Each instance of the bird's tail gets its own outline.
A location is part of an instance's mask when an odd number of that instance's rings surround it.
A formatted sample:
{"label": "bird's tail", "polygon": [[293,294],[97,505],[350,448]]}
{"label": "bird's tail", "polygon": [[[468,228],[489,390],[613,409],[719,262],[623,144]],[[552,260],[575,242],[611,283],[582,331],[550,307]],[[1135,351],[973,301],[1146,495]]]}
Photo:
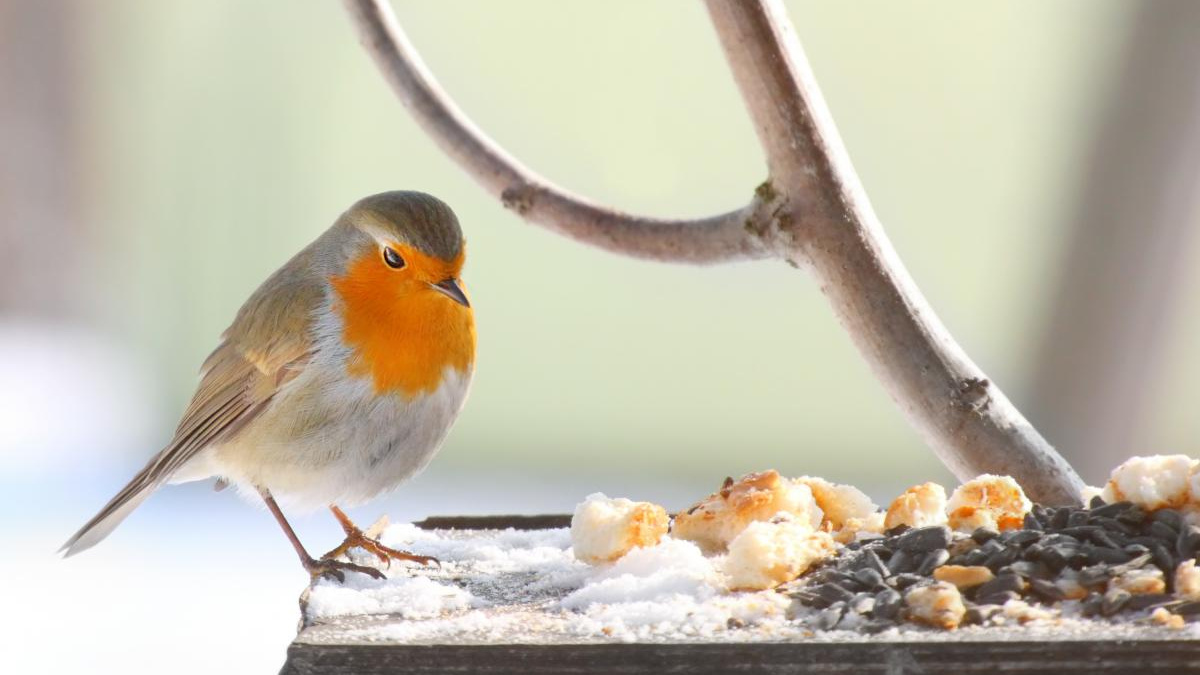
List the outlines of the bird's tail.
{"label": "bird's tail", "polygon": [[165,478],[162,474],[156,457],[144,468],[90,520],[60,548],[59,552],[68,557],[92,547],[106,537],[135,509],[156,489],[163,484]]}

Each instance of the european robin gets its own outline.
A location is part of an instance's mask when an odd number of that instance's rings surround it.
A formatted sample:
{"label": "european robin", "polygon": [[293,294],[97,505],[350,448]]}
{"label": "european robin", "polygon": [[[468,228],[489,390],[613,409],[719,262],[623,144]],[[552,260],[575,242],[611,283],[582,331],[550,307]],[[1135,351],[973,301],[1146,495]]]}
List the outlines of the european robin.
{"label": "european robin", "polygon": [[[454,212],[441,201],[424,193],[396,191],[369,196],[353,205],[323,234],[276,271],[250,296],[201,368],[201,381],[170,443],[61,548],[69,556],[95,545],[161,485],[217,477],[219,487],[231,484],[262,497],[311,574],[343,578],[345,569],[383,577],[377,569],[337,560],[350,547],[362,547],[383,560],[403,559],[426,563],[434,559],[391,549],[368,537],[346,517],[337,504],[360,503],[394,487],[423,469],[439,448],[464,403],[473,372],[476,332],[471,305],[459,279],[465,256],[462,233]],[[273,495],[287,503],[328,506],[346,531],[346,542],[319,559],[309,555],[286,520]]]}

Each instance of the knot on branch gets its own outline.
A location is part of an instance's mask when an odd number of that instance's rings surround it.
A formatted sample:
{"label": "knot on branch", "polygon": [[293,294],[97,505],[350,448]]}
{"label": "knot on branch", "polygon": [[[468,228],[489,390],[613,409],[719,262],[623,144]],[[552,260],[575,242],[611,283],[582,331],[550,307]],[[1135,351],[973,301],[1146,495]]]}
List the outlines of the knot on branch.
{"label": "knot on branch", "polygon": [[766,248],[780,253],[788,262],[795,264],[788,253],[794,244],[793,220],[788,198],[777,190],[769,178],[755,188],[755,195],[751,212],[743,224],[744,229],[749,236],[756,239]]}
{"label": "knot on branch", "polygon": [[501,193],[500,197],[504,207],[515,212],[519,215],[524,216],[528,214],[532,209],[534,204],[535,188],[527,183],[522,185],[507,187]]}
{"label": "knot on branch", "polygon": [[952,401],[954,405],[977,413],[982,413],[988,409],[992,400],[989,391],[991,384],[989,380],[985,378],[968,377],[959,381],[957,389],[952,394]]}

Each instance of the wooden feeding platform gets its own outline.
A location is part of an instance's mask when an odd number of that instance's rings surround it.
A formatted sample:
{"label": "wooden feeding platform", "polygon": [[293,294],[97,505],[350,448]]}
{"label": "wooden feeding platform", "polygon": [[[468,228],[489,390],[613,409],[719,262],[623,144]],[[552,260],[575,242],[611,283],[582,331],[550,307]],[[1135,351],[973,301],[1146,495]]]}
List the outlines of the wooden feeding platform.
{"label": "wooden feeding platform", "polygon": [[[443,553],[443,568],[392,568],[388,582],[348,577],[345,586],[319,581],[302,598],[302,628],[288,650],[282,673],[289,675],[405,673],[788,673],[883,673],[892,674],[947,673],[1200,673],[1200,624],[1189,624],[1182,630],[1130,622],[1072,621],[1052,624],[962,628],[956,631],[910,628],[872,635],[849,630],[813,631],[800,622],[777,618],[763,630],[731,617],[728,627],[708,631],[689,614],[686,620],[702,629],[675,633],[668,630],[608,630],[609,617],[565,610],[583,572],[569,569],[551,559],[569,543],[567,515],[430,518],[401,531],[419,553]],[[497,546],[510,546],[517,554],[502,554]]]}

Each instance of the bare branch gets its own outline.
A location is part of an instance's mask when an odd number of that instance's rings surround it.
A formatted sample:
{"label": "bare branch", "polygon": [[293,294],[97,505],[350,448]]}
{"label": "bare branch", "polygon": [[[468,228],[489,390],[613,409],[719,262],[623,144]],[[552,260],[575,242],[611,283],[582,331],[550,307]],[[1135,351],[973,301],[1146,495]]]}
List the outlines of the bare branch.
{"label": "bare branch", "polygon": [[574,197],[533,174],[486,137],[443,95],[382,0],[344,0],[363,41],[396,93],[443,149],[490,191],[525,218],[584,242],[636,257],[703,263],[774,255],[812,268],[844,326],[888,391],[950,469],[962,479],[986,472],[1014,475],[1035,500],[1053,504],[1077,503],[1082,481],[951,338],[922,297],[888,241],[861,188],[779,0],[707,0],[714,23],[767,155],[771,178],[758,189],[751,205],[740,211],[700,221],[661,221],[616,213]]}
{"label": "bare branch", "polygon": [[441,89],[398,24],[388,4],[382,0],[344,0],[344,4],[352,18],[362,42],[401,101],[449,156],[506,206],[526,219],[581,242],[635,257],[674,262],[708,263],[769,257],[771,252],[760,236],[771,230],[770,215],[761,209],[758,200],[737,211],[699,220],[670,220],[630,215],[587,201],[547,181],[517,161],[475,126]]}
{"label": "bare branch", "polygon": [[985,472],[1014,475],[1035,500],[1055,504],[1078,503],[1082,481],[957,345],[917,289],[885,235],[861,187],[781,3],[777,0],[707,0],[709,11],[768,158],[771,191],[779,205],[784,236],[779,241],[791,241],[788,257],[811,268],[844,326],[891,395],[947,465],[961,479]]}

